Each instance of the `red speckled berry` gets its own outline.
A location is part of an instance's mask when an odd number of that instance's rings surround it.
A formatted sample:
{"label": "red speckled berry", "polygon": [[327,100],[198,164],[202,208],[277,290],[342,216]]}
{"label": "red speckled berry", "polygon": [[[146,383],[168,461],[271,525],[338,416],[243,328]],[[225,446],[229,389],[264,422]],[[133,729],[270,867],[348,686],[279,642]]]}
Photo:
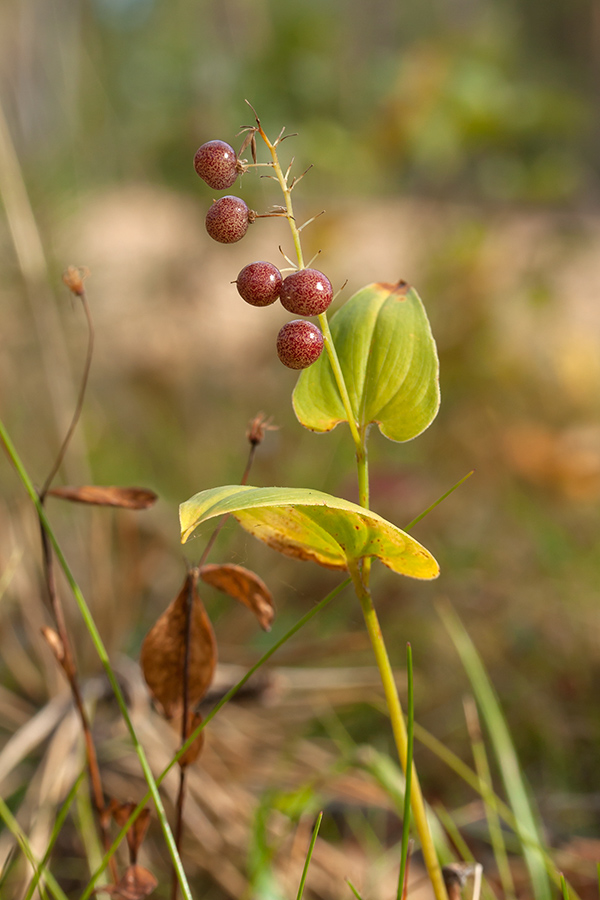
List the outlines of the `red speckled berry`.
{"label": "red speckled berry", "polygon": [[317,270],[308,268],[294,272],[285,278],[282,285],[280,296],[282,305],[291,313],[304,316],[315,316],[325,311],[331,303],[333,294],[331,284],[325,275]]}
{"label": "red speckled berry", "polygon": [[321,353],[324,345],[323,335],[317,326],[302,319],[290,321],[282,327],[277,338],[277,351],[280,361],[286,366],[293,369],[304,369],[314,363]]}
{"label": "red speckled berry", "polygon": [[201,145],[196,152],[194,159],[194,166],[197,173],[210,187],[216,190],[223,190],[232,186],[237,178],[239,170],[237,158],[235,151],[228,143],[220,140],[214,140]]}
{"label": "red speckled berry", "polygon": [[259,261],[247,265],[238,275],[236,282],[238,292],[247,303],[257,307],[267,306],[275,302],[279,295],[282,283],[282,276],[278,268],[270,262]]}
{"label": "red speckled berry", "polygon": [[214,202],[208,211],[205,222],[208,233],[213,239],[221,243],[233,243],[238,241],[245,235],[250,221],[254,220],[255,214],[249,209],[244,201],[238,197],[227,195]]}

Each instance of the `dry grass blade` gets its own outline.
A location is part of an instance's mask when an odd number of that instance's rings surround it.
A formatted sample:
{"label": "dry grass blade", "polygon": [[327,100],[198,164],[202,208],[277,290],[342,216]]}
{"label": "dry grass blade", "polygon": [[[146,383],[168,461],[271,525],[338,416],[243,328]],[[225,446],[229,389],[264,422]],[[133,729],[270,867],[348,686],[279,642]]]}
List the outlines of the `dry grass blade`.
{"label": "dry grass blade", "polygon": [[274,603],[272,595],[263,581],[253,572],[241,566],[230,564],[211,564],[203,566],[200,570],[200,575],[205,582],[217,588],[245,605],[255,613],[261,627],[266,631],[270,631],[274,616]]}
{"label": "dry grass blade", "polygon": [[76,487],[72,486],[65,486],[49,489],[48,495],[62,499],[86,504],[117,507],[133,510],[142,510],[151,507],[159,497],[151,490],[134,487],[126,488],[111,486],[97,486],[89,485]]}
{"label": "dry grass blade", "polygon": [[183,705],[186,647],[186,636],[188,621],[188,598],[192,599],[189,613],[189,657],[187,675],[187,695],[189,707],[193,707],[203,698],[211,683],[216,662],[216,644],[212,628],[197,591],[196,574],[189,572],[177,597],[160,617],[147,635],[142,646],[140,662],[144,677],[151,692],[169,719],[181,712]]}

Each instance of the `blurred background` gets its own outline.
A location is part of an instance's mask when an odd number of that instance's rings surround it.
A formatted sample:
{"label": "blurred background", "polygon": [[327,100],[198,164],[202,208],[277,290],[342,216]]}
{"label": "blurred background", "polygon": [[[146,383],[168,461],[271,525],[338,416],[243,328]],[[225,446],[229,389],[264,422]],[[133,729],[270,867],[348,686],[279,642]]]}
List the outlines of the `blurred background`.
{"label": "blurred background", "polygon": [[[112,655],[136,660],[144,634],[179,589],[187,559],[198,559],[204,542],[178,545],[177,504],[202,488],[239,481],[246,462],[246,424],[261,409],[277,424],[259,449],[250,483],[313,487],[356,499],[352,449],[344,428],[316,437],[296,424],[289,398],[296,378],[275,359],[275,335],[287,317],[279,305],[261,311],[245,306],[231,283],[244,264],[293,252],[284,220],[263,218],[236,246],[213,245],[204,230],[204,215],[215,194],[192,171],[197,145],[216,137],[240,146],[239,128],[252,123],[249,98],[272,139],[283,128],[299,134],[282,144],[281,157],[298,174],[313,165],[293,196],[301,219],[326,211],[304,234],[307,258],[322,249],[318,264],[346,298],[367,282],[406,279],[418,289],[428,311],[441,355],[442,408],[427,433],[403,446],[371,434],[373,507],[402,527],[473,468],[474,476],[418,526],[415,534],[439,559],[443,573],[436,584],[413,583],[376,568],[373,590],[396,665],[403,668],[405,641],[413,643],[418,721],[469,763],[471,755],[462,702],[469,683],[435,609],[440,598],[452,602],[485,660],[552,843],[582,846],[600,827],[600,615],[600,393],[600,141],[600,10],[593,0],[409,0],[219,0],[3,0],[0,9],[0,302],[1,313],[0,402],[3,418],[36,484],[43,482],[71,417],[87,333],[81,311],[60,280],[67,264],[90,267],[87,287],[96,327],[96,348],[83,419],[60,476],[64,483],[138,484],[158,491],[159,505],[143,514],[53,506],[50,512]],[[287,771],[285,762],[330,749],[342,731],[353,748],[370,741],[385,754],[390,742],[375,686],[352,687],[350,667],[373,665],[358,608],[349,594],[316,619],[272,661],[276,667],[339,667],[351,690],[305,689],[304,702],[280,700],[244,724],[248,748],[216,781],[247,784],[248,821],[257,842],[254,802],[274,787],[254,764],[266,731],[281,729],[275,784],[296,791],[308,774]],[[43,612],[35,519],[7,461],[0,467],[2,596],[0,638],[4,742],[64,687],[38,634]],[[334,574],[277,556],[228,526],[211,557],[254,567],[274,592],[279,613],[271,637],[249,631],[248,612],[205,589],[223,664],[247,665],[338,581]],[[474,796],[433,754],[421,749],[417,760],[427,798],[467,810]],[[20,758],[5,789],[16,810],[44,757],[43,739]],[[251,172],[234,188],[259,212],[280,201],[274,183]],[[217,871],[201,883],[209,896],[235,895],[244,884]],[[86,678],[99,672],[75,612],[71,611]],[[239,872],[246,872],[243,841],[228,851]],[[368,818],[358,799],[329,799]],[[477,812],[462,817],[467,835],[477,836]],[[352,831],[352,841],[365,845],[365,824]],[[202,849],[191,847],[189,865],[204,858]],[[369,820],[369,836],[385,827]]]}

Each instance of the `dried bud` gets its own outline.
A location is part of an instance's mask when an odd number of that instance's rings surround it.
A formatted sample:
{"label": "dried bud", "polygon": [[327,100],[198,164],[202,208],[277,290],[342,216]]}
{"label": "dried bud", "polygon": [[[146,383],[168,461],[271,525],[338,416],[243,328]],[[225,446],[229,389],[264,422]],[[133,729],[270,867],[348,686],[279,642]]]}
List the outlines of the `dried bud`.
{"label": "dried bud", "polygon": [[65,659],[65,650],[63,642],[56,631],[49,627],[45,626],[40,630],[43,636],[53,653],[57,661],[63,666]]}
{"label": "dried bud", "polygon": [[272,425],[273,417],[266,418],[264,412],[260,412],[250,421],[246,436],[251,445],[256,446],[262,442],[266,431],[271,431],[278,430],[278,426]]}
{"label": "dried bud", "polygon": [[77,296],[82,296],[85,291],[83,283],[86,277],[88,277],[90,273],[88,267],[81,267],[69,266],[63,274],[63,281],[70,291]]}

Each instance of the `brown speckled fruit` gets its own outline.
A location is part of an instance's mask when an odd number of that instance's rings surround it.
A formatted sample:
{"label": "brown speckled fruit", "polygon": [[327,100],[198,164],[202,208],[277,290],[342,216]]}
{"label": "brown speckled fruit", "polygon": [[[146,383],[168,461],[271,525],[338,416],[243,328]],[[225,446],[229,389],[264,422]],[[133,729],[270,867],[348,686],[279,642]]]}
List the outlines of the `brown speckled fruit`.
{"label": "brown speckled fruit", "polygon": [[210,187],[216,190],[223,190],[232,186],[236,180],[239,172],[237,156],[233,148],[226,142],[219,140],[213,140],[200,146],[196,152],[194,159],[194,166],[197,173]]}
{"label": "brown speckled fruit", "polygon": [[235,196],[227,195],[214,202],[208,211],[205,222],[208,233],[213,239],[221,243],[233,243],[238,241],[245,235],[250,221],[253,221],[254,215],[243,200]]}
{"label": "brown speckled fruit", "polygon": [[280,361],[286,366],[293,369],[304,369],[314,363],[321,353],[324,345],[323,335],[317,326],[302,319],[290,321],[282,327],[277,338],[277,351]]}
{"label": "brown speckled fruit", "polygon": [[315,316],[324,312],[331,303],[333,294],[331,283],[324,274],[315,269],[308,268],[295,271],[284,279],[280,294],[281,303],[291,313],[304,316]]}
{"label": "brown speckled fruit", "polygon": [[236,281],[237,289],[241,297],[248,303],[257,307],[267,306],[275,302],[279,296],[283,278],[278,268],[270,262],[259,261],[250,264],[240,271]]}

